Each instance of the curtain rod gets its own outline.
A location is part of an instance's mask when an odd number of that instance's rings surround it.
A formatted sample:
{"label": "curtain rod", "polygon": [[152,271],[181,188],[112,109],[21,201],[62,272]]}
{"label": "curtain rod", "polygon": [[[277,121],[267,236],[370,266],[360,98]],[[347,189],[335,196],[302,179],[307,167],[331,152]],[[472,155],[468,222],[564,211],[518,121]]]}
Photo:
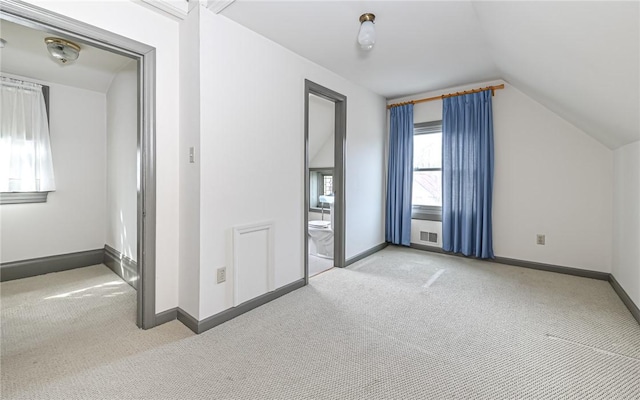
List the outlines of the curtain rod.
{"label": "curtain rod", "polygon": [[387,105],[387,110],[392,108],[409,104],[415,104],[430,101],[452,97],[481,92],[491,90],[492,92],[492,96],[495,95],[495,90],[504,89],[504,84],[499,84],[501,85],[492,86],[464,91],[446,94],[440,95],[442,96],[437,96],[404,102]]}
{"label": "curtain rod", "polygon": [[47,86],[38,83],[25,80],[22,80],[10,77],[4,75],[0,75],[1,80],[0,80],[3,84],[16,85],[20,86],[21,85],[27,85],[25,86],[32,85],[41,88],[45,86]]}

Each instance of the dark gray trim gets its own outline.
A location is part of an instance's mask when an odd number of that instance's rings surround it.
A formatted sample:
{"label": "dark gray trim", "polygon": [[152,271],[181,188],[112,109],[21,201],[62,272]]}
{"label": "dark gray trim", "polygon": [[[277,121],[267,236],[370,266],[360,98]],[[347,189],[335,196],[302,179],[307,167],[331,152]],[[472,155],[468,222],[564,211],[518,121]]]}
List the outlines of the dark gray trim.
{"label": "dark gray trim", "polygon": [[262,295],[232,308],[226,310],[200,321],[197,320],[182,309],[178,309],[177,314],[177,318],[186,326],[194,332],[199,334],[249,311],[265,304],[282,296],[302,287],[306,284],[305,279],[300,279],[273,291]]}
{"label": "dark gray trim", "polygon": [[139,284],[140,288],[137,292],[137,325],[145,330],[155,326],[155,282],[156,228],[155,123],[155,78],[156,61],[155,48],[128,38],[67,17],[33,5],[16,0],[3,0],[0,4],[0,18],[55,35],[61,35],[81,44],[86,44],[132,58],[138,61],[139,86],[138,91],[139,116],[138,149],[140,156],[139,166],[138,219],[137,236],[138,244]]}
{"label": "dark gray trim", "polygon": [[492,261],[497,263],[533,269],[541,270],[582,277],[600,280],[609,280],[610,273],[601,272],[570,267],[535,262],[501,257],[497,257]]}
{"label": "dark gray trim", "polygon": [[185,311],[180,308],[178,308],[177,313],[177,319],[196,334],[201,333],[200,331],[199,333],[199,321],[193,317]]}
{"label": "dark gray trim", "polygon": [[[640,325],[640,310],[612,274],[608,273],[561,266],[508,258],[501,257],[497,257],[493,260],[486,260],[507,265],[521,267],[546,271],[594,279],[608,281],[611,285],[617,294],[636,320]],[[464,255],[446,252],[439,247],[429,246],[414,243],[410,243],[410,247],[415,249],[456,256],[465,257]]]}
{"label": "dark gray trim", "polygon": [[625,305],[639,324],[640,324],[640,310],[638,306],[637,306],[626,292],[612,274],[609,274],[609,282],[618,296],[619,296],[621,300]]}
{"label": "dark gray trim", "polygon": [[44,99],[45,103],[45,108],[47,116],[47,121],[50,128],[50,87],[46,85],[41,85]]}
{"label": "dark gray trim", "polygon": [[137,263],[132,259],[123,255],[117,250],[108,245],[105,244],[104,251],[104,259],[103,263],[113,271],[117,275],[135,289],[137,289],[138,274],[137,267]]}
{"label": "dark gray trim", "polygon": [[386,242],[379,244],[346,260],[346,266],[348,266],[375,253],[385,248],[390,244]]}
{"label": "dark gray trim", "polygon": [[0,281],[3,282],[56,272],[94,265],[103,263],[104,249],[91,250],[51,256],[4,263],[0,264]]}
{"label": "dark gray trim", "polygon": [[0,192],[0,205],[18,204],[37,203],[46,203],[48,194],[50,192]]}
{"label": "dark gray trim", "polygon": [[156,326],[164,324],[174,320],[177,319],[178,315],[178,307],[176,307],[156,314],[155,318]]}
{"label": "dark gray trim", "polygon": [[138,150],[141,155],[140,166],[140,182],[137,199],[137,258],[139,265],[139,285],[137,307],[137,320],[138,326],[144,329],[149,329],[155,326],[156,278],[156,139],[155,112],[156,94],[155,89],[156,73],[156,51],[152,47],[138,61],[139,86],[138,139]]}
{"label": "dark gray trim", "polygon": [[346,267],[345,241],[346,229],[346,184],[345,180],[347,97],[311,81],[305,79],[304,93],[305,97],[304,102],[304,173],[305,177],[304,188],[305,192],[304,215],[304,225],[303,232],[305,232],[304,247],[304,276],[305,284],[308,284],[309,277],[308,264],[308,240],[306,236],[308,228],[308,210],[310,209],[309,186],[309,95],[313,94],[335,103],[335,137],[334,160],[333,187],[335,196],[333,226],[334,238],[334,267]]}
{"label": "dark gray trim", "polygon": [[[527,268],[552,272],[600,280],[609,280],[609,273],[562,266],[509,258],[501,257],[496,257],[492,260],[480,260],[483,261],[488,261],[507,265]],[[448,252],[445,251],[440,247],[422,245],[422,244],[411,243],[409,247],[421,250],[468,258],[474,258],[472,257],[467,257],[461,254]]]}
{"label": "dark gray trim", "polygon": [[76,41],[125,56],[136,58],[153,49],[152,47],[122,36],[67,17],[25,2],[17,0],[2,0],[0,4],[1,18],[41,31],[57,35],[62,35]]}

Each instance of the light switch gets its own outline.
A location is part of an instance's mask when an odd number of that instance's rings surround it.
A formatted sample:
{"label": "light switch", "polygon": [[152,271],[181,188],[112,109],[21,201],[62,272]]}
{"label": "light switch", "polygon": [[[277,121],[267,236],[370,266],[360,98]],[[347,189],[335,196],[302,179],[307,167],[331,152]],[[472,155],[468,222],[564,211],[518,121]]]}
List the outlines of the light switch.
{"label": "light switch", "polygon": [[195,163],[195,147],[190,147],[189,150],[189,163]]}

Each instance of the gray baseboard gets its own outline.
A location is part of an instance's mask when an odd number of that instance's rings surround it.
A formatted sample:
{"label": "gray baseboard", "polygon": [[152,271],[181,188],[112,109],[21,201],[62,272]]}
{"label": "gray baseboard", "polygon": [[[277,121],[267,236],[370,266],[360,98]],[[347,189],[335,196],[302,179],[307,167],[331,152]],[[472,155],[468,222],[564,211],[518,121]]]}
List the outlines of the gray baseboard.
{"label": "gray baseboard", "polygon": [[554,265],[522,260],[500,257],[496,257],[493,262],[509,265],[527,268],[547,271],[576,276],[600,280],[608,281],[610,276],[609,273],[576,268]]}
{"label": "gray baseboard", "polygon": [[[595,279],[608,281],[610,273],[582,269],[570,267],[548,264],[510,258],[502,257],[496,257],[492,260],[482,260],[513,266],[559,273]],[[410,247],[416,249],[434,252],[444,254],[469,258],[475,258],[473,257],[467,257],[461,254],[448,252],[439,247],[411,243]]]}
{"label": "gray baseboard", "polygon": [[639,324],[640,324],[640,310],[638,306],[637,306],[611,273],[609,277],[609,282],[617,294]]}
{"label": "gray baseboard", "polygon": [[384,242],[365,251],[361,253],[346,260],[345,265],[346,266],[348,266],[375,253],[387,247],[388,243]]}
{"label": "gray baseboard", "polygon": [[201,333],[200,331],[199,333],[199,321],[193,317],[185,311],[180,308],[178,308],[177,313],[177,319],[196,334]]}
{"label": "gray baseboard", "polygon": [[136,261],[126,256],[124,256],[117,250],[108,245],[105,244],[104,251],[104,259],[103,263],[113,271],[117,275],[135,289],[137,289],[137,281],[138,273]]}
{"label": "gray baseboard", "polygon": [[104,249],[91,250],[65,254],[4,263],[0,264],[0,281],[3,282],[56,272],[94,265],[103,263],[104,255]]}
{"label": "gray baseboard", "polygon": [[[561,266],[501,257],[497,257],[491,261],[507,265],[522,267],[559,273],[600,280],[608,281],[611,285],[617,294],[636,320],[640,325],[640,309],[628,295],[612,274],[603,272]],[[462,255],[446,252],[441,248],[411,243],[410,247],[421,250],[444,254],[465,257]]]}
{"label": "gray baseboard", "polygon": [[265,304],[306,285],[304,278],[282,287],[241,304],[200,321],[190,315],[183,310],[178,308],[177,313],[177,319],[194,332],[199,334],[249,311]]}
{"label": "gray baseboard", "polygon": [[156,314],[155,319],[155,326],[158,326],[171,321],[175,320],[178,316],[178,310],[180,310],[176,307],[171,309],[170,309]]}

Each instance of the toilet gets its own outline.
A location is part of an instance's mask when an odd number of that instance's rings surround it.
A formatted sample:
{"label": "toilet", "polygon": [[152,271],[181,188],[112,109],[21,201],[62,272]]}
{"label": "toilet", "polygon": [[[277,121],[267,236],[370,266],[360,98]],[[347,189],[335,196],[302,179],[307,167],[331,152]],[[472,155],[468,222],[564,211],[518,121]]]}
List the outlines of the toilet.
{"label": "toilet", "polygon": [[331,259],[333,258],[334,243],[334,235],[332,227],[334,213],[333,206],[333,196],[321,196],[319,200],[330,204],[330,221],[313,220],[308,222],[308,234],[310,239],[309,244],[309,254],[319,257]]}

